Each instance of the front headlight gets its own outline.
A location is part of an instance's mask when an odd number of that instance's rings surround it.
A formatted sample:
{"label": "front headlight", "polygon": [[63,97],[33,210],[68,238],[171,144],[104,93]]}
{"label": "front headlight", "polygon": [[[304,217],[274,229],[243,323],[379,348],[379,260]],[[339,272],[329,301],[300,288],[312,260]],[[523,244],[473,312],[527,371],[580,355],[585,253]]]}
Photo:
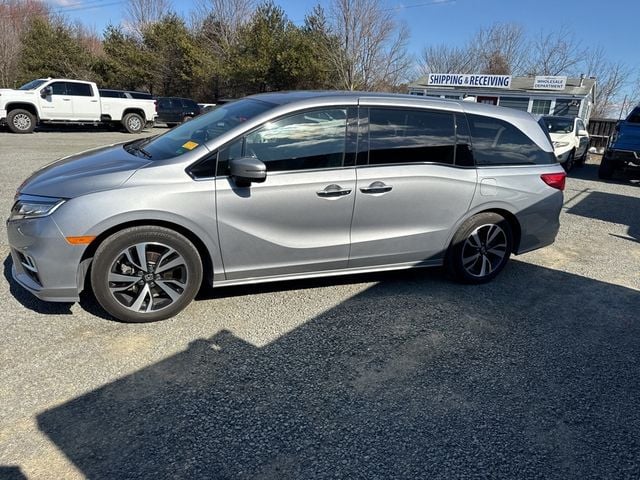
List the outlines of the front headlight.
{"label": "front headlight", "polygon": [[17,200],[12,208],[9,220],[43,217],[49,215],[55,211],[55,210],[67,200],[60,198],[35,196],[31,195],[19,195]]}
{"label": "front headlight", "polygon": [[569,146],[569,142],[555,141],[553,143],[554,148],[561,148]]}

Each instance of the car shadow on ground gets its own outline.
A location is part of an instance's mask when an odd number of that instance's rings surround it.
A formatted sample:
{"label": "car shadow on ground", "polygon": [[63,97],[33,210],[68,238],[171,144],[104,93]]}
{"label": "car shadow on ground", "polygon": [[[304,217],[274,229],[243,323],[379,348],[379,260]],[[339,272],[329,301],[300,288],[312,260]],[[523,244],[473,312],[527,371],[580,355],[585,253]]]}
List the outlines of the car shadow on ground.
{"label": "car shadow on ground", "polygon": [[[586,180],[595,180],[602,183],[619,184],[623,184],[635,186],[640,186],[640,168],[633,168],[629,167],[623,170],[616,170],[612,179],[608,180],[598,178],[599,161],[598,159],[598,164],[588,163],[581,167],[575,167],[568,173],[568,177]],[[601,158],[598,155],[596,159]]]}
{"label": "car shadow on ground", "polygon": [[216,479],[361,478],[637,478],[640,474],[640,411],[637,407],[640,385],[637,369],[640,352],[639,291],[516,261],[491,283],[472,287],[450,283],[434,275],[403,274],[382,281],[259,348],[226,330],[192,342],[186,350],[39,414],[38,426],[88,479],[212,478]]}

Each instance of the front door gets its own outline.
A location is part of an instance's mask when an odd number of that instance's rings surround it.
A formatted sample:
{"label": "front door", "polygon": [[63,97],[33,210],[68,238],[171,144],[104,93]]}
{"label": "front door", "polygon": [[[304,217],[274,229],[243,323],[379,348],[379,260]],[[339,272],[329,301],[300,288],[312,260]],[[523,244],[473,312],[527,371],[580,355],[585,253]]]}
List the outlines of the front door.
{"label": "front door", "polygon": [[[373,108],[369,108],[369,154],[368,165],[358,166],[356,200],[351,234],[352,242],[349,267],[361,267],[400,264],[438,264],[443,257],[453,227],[467,212],[472,200],[476,186],[477,176],[469,150],[469,138],[464,117],[453,113],[404,108]],[[456,133],[459,141],[456,147]]]}
{"label": "front door", "polygon": [[49,84],[52,90],[52,94],[40,99],[41,115],[43,120],[71,120],[73,117],[73,106],[72,97],[68,95],[67,88],[67,83],[59,81]]}
{"label": "front door", "polygon": [[[219,152],[216,185],[218,231],[226,278],[230,280],[332,270],[346,267],[349,253],[349,232],[355,196],[355,170],[353,166],[344,167],[346,120],[346,108],[328,108],[290,115],[265,124]],[[254,156],[264,162],[267,168],[267,180],[263,183],[254,183],[249,186],[240,186],[228,174],[228,162],[240,156]]]}

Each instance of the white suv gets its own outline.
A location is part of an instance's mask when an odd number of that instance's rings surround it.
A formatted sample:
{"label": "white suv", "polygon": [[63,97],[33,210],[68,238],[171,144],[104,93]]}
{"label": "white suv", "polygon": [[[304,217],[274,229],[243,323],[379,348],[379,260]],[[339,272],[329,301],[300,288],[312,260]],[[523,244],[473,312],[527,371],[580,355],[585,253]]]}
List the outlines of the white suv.
{"label": "white suv", "polygon": [[579,166],[584,165],[588,153],[589,139],[589,135],[582,119],[575,117],[553,116],[541,116],[539,122],[550,135],[554,148],[554,152],[560,162],[568,173],[574,165]]}

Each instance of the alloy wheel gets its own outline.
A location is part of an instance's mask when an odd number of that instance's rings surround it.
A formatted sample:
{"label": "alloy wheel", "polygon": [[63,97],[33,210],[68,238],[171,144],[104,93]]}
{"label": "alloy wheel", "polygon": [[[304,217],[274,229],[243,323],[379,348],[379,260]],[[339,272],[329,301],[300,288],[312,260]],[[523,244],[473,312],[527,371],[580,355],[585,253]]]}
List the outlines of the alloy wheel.
{"label": "alloy wheel", "polygon": [[504,230],[499,226],[495,224],[487,224],[478,227],[472,231],[465,241],[461,252],[462,258],[462,265],[467,274],[477,278],[481,278],[491,274],[501,265],[507,255],[507,236]]}

